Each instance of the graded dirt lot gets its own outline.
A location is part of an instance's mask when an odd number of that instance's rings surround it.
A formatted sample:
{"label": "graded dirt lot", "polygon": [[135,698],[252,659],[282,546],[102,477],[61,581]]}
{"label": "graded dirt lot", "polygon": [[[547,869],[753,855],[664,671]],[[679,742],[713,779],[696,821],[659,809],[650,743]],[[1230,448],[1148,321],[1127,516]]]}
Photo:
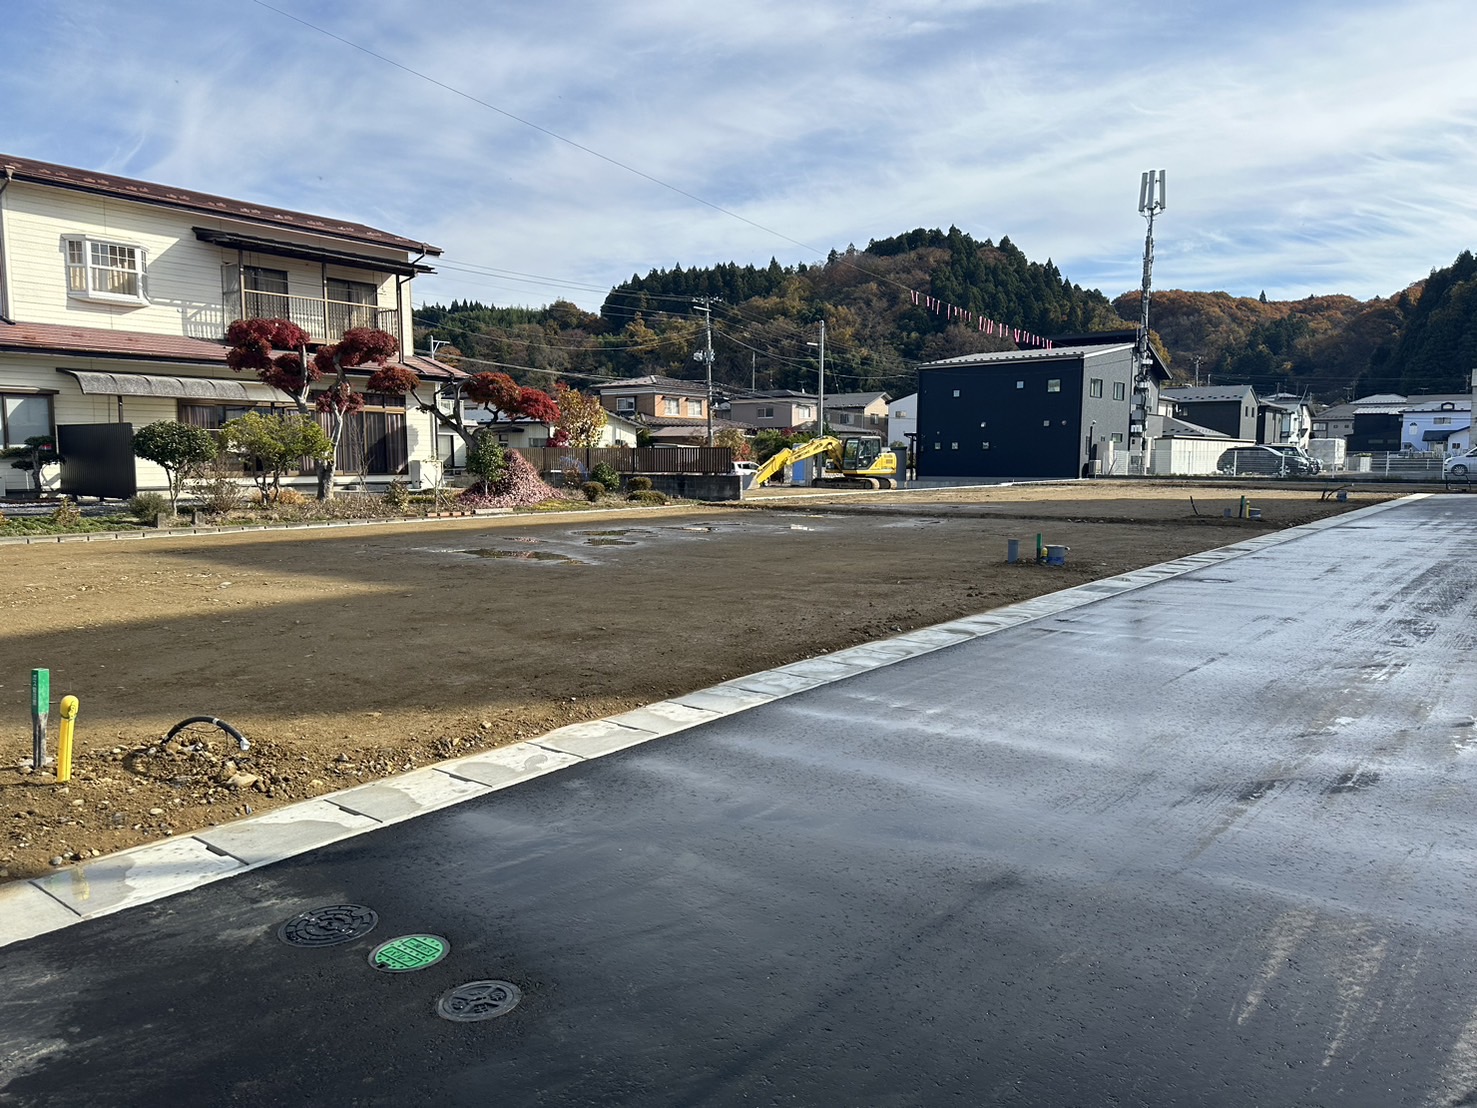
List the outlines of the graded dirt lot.
{"label": "graded dirt lot", "polygon": [[[986,609],[1372,503],[1383,496],[1359,493],[1347,505],[1321,501],[1317,492],[1263,486],[1239,489],[1102,483],[788,497],[770,490],[741,507],[627,510],[320,530],[0,547],[0,878],[31,876],[91,856],[543,732],[791,661]],[[51,669],[53,752],[60,696],[80,697],[74,777],[66,788],[30,768],[29,677],[33,666]],[[243,756],[218,732],[186,732],[181,743],[160,744],[171,724],[196,713],[222,717],[248,735],[253,748]],[[1066,567],[1004,564],[1008,537],[1029,553],[1037,533],[1071,548]],[[1221,518],[1244,491],[1264,513],[1261,523]]]}

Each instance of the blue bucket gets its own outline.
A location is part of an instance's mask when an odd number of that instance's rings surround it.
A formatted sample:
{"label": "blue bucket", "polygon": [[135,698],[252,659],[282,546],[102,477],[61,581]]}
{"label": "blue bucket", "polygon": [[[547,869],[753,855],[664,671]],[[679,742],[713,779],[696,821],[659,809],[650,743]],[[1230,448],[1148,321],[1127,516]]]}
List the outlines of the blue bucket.
{"label": "blue bucket", "polygon": [[1066,561],[1066,555],[1068,547],[1061,545],[1048,545],[1046,548],[1047,553],[1046,564],[1054,566],[1064,566]]}

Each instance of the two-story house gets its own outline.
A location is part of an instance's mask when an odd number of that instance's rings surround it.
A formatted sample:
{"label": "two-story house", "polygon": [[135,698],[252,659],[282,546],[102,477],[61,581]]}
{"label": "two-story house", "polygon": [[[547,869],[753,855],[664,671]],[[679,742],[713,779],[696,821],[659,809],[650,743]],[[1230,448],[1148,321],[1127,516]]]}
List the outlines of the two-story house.
{"label": "two-story house", "polygon": [[728,415],[732,421],[759,429],[785,429],[801,427],[816,421],[818,399],[816,395],[794,390],[768,390],[730,397]]}
{"label": "two-story house", "polygon": [[604,383],[595,387],[606,410],[638,424],[652,442],[670,444],[694,444],[704,441],[710,426],[713,432],[733,428],[746,432],[752,428],[733,420],[709,416],[707,384],[657,375],[639,377]]}
{"label": "two-story house", "polygon": [[865,393],[843,393],[830,395],[825,398],[824,420],[833,433],[844,434],[848,432],[869,431],[886,435],[889,394],[880,392]]}
{"label": "two-story house", "polygon": [[1472,444],[1471,428],[1473,407],[1471,393],[1429,394],[1409,397],[1401,412],[1402,423],[1401,448],[1406,450],[1460,453]]}
{"label": "two-story house", "polygon": [[[48,474],[48,487],[79,493],[116,495],[166,487],[164,473],[150,463],[132,459],[132,429],[163,419],[214,429],[247,410],[289,410],[287,396],[226,364],[225,328],[238,318],[289,318],[307,330],[316,344],[337,341],[349,327],[377,327],[399,339],[402,361],[426,380],[425,397],[456,371],[411,354],[411,281],[431,269],[422,260],[441,252],[434,246],[359,224],[0,154],[0,433],[9,447],[34,435],[57,434],[66,463]],[[401,396],[370,396],[363,411],[351,416],[338,456],[341,481],[409,474],[436,463],[434,419]],[[0,462],[0,493],[25,489],[27,476]]]}

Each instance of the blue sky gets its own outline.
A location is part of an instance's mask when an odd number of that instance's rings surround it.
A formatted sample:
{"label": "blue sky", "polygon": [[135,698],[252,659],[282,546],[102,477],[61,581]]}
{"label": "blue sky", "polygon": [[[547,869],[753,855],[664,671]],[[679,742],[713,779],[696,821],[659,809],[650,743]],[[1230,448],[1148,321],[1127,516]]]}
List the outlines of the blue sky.
{"label": "blue sky", "polygon": [[[381,61],[251,0],[21,0],[6,7],[0,54],[0,151],[369,223],[444,247],[441,273],[418,283],[420,300],[539,304],[563,297],[594,309],[611,284],[654,267],[803,261],[919,226],[958,226],[980,239],[1008,236],[1033,260],[1052,258],[1069,279],[1113,296],[1138,286],[1145,224],[1135,210],[1140,172],[1165,168],[1169,208],[1156,223],[1155,285],[1294,299],[1311,294],[1389,295],[1477,244],[1477,82],[1470,75],[1477,7],[1468,0],[1200,3],[1079,0],[806,0],[649,0],[641,5],[572,3],[476,5],[454,0],[269,0],[273,6],[391,60]],[[667,188],[474,102],[478,99],[673,187]]]}

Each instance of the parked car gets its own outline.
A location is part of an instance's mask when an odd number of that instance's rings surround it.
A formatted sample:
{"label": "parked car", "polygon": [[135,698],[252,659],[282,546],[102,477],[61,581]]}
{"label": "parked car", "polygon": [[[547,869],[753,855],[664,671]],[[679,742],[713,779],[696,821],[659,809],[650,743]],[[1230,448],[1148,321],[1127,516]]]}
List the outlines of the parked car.
{"label": "parked car", "polygon": [[1477,446],[1463,453],[1450,455],[1443,461],[1443,478],[1448,479],[1453,477],[1461,479],[1465,479],[1471,473],[1477,470]]}
{"label": "parked car", "polygon": [[1292,453],[1270,446],[1260,445],[1231,448],[1225,451],[1218,460],[1217,467],[1220,474],[1242,476],[1272,476],[1281,477],[1308,476],[1317,472],[1318,464],[1295,447],[1288,448]]}
{"label": "parked car", "polygon": [[1277,451],[1294,460],[1289,467],[1289,475],[1318,474],[1321,470],[1321,463],[1310,455],[1301,447],[1293,445],[1274,445],[1270,448]]}

